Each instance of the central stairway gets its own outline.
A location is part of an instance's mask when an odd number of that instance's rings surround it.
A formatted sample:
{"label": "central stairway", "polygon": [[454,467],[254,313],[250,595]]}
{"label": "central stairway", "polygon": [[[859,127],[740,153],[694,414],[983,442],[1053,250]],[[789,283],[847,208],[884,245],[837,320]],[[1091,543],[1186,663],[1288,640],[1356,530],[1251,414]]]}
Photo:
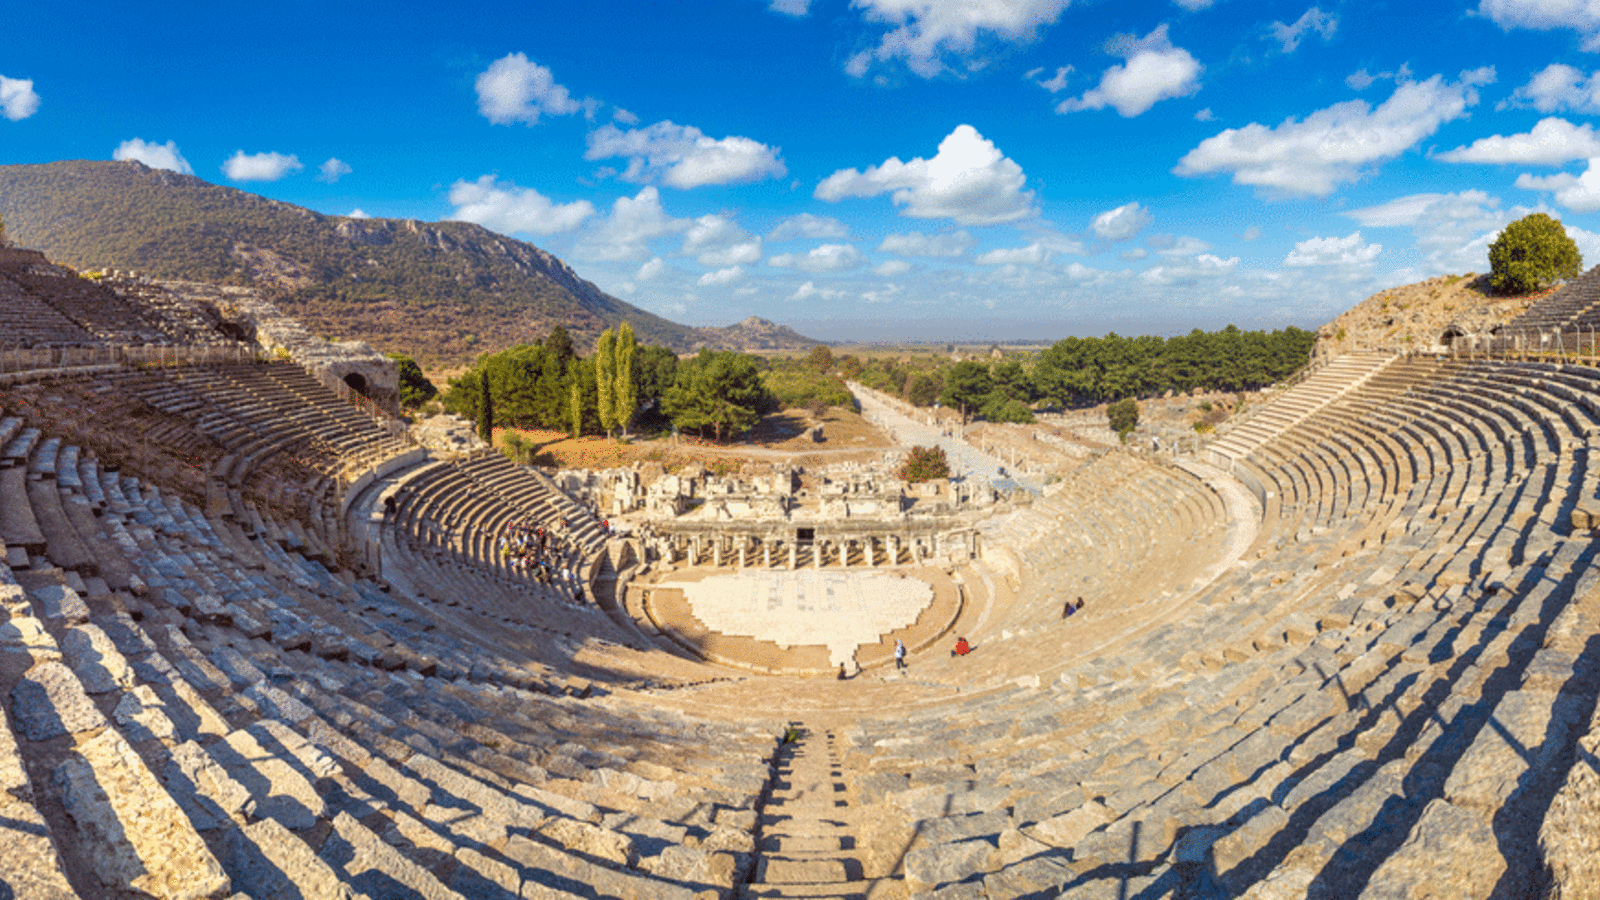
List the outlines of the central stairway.
{"label": "central stairway", "polygon": [[745,887],[744,898],[867,898],[874,883],[864,879],[864,867],[853,835],[855,818],[833,732],[818,735],[798,729],[798,739],[785,744],[779,752],[771,791],[760,819],[761,839],[754,881]]}

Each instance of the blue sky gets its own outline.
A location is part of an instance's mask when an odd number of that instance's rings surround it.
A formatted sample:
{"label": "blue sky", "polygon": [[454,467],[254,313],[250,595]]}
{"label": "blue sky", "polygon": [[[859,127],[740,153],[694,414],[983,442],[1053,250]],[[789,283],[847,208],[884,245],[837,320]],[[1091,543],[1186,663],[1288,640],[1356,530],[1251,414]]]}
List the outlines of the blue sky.
{"label": "blue sky", "polygon": [[719,325],[757,314],[821,338],[994,340],[1243,327],[1317,326],[1377,289],[1442,274],[1486,270],[1486,245],[1504,224],[1534,210],[1562,218],[1590,264],[1600,263],[1600,11],[1580,0],[1480,0],[1428,3],[1252,2],[1248,0],[735,0],[689,3],[309,3],[58,3],[9,5],[0,32],[0,164],[130,157],[331,214],[470,220],[548,249],[615,296],[682,322]]}

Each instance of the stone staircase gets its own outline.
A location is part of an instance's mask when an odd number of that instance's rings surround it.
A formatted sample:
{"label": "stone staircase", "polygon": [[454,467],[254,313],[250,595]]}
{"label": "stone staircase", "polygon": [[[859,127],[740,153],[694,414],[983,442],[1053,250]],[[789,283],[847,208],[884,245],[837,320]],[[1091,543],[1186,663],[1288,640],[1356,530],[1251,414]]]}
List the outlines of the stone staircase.
{"label": "stone staircase", "polygon": [[741,890],[743,898],[868,898],[877,882],[864,878],[864,848],[857,846],[861,812],[853,807],[835,734],[831,732],[816,733],[797,727],[797,739],[780,747],[772,783],[759,817],[760,840],[753,879]]}
{"label": "stone staircase", "polygon": [[1346,393],[1358,388],[1396,359],[1391,354],[1354,353],[1338,357],[1256,411],[1242,422],[1207,445],[1207,449],[1226,460],[1243,458],[1258,447],[1302,421]]}

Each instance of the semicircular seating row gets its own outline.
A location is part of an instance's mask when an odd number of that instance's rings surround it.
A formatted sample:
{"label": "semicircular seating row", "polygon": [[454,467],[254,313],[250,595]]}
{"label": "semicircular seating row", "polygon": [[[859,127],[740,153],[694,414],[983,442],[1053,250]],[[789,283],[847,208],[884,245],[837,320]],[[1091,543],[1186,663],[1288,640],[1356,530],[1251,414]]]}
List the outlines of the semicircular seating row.
{"label": "semicircular seating row", "polygon": [[[1596,823],[1574,812],[1597,802],[1571,793],[1600,739],[1594,708],[1600,681],[1600,619],[1589,596],[1599,586],[1588,519],[1600,479],[1588,456],[1600,429],[1600,369],[1502,361],[1465,363],[1412,358],[1394,363],[1357,389],[1264,443],[1238,464],[1265,487],[1263,527],[1249,554],[1188,598],[1161,598],[1165,566],[1196,566],[1170,547],[1120,571],[1114,563],[1156,535],[1189,535],[1160,501],[1138,514],[1156,521],[1108,536],[1080,501],[1019,516],[994,534],[1016,543],[1033,584],[974,656],[928,663],[922,678],[960,682],[990,649],[1001,674],[947,703],[922,705],[840,731],[853,792],[880,825],[874,850],[879,872],[898,866],[915,897],[1408,897],[1423,882],[1439,897],[1536,896],[1540,881],[1593,866],[1578,836]],[[1109,456],[1086,468],[1074,481],[1131,489]],[[1086,648],[1074,636],[1103,618],[1120,639]],[[1089,620],[1060,621],[1060,600],[1087,593]],[[1135,472],[1147,492],[1158,479]],[[1125,620],[1155,621],[1142,631]]]}
{"label": "semicircular seating row", "polygon": [[[0,510],[7,557],[0,567],[0,854],[0,883],[18,896],[303,897],[683,897],[729,890],[753,865],[755,808],[768,781],[779,723],[730,724],[684,715],[611,685],[655,683],[639,673],[679,665],[695,680],[706,680],[704,668],[663,653],[627,649],[604,614],[555,616],[553,599],[510,579],[515,613],[463,609],[479,584],[461,582],[462,566],[440,574],[447,603],[426,592],[330,570],[300,523],[279,523],[255,501],[259,475],[278,454],[303,453],[312,434],[335,446],[318,459],[370,450],[387,436],[321,403],[320,386],[263,383],[246,392],[237,385],[280,373],[224,371],[126,373],[84,384],[54,382],[49,390],[142,397],[196,423],[194,434],[169,433],[175,442],[221,442],[235,505],[213,517],[173,493],[101,466],[93,452],[44,435],[13,416],[0,424]],[[515,498],[497,463],[485,457],[452,467]],[[291,436],[273,443],[232,427],[275,417]]]}
{"label": "semicircular seating row", "polygon": [[[1263,446],[1242,463],[1265,488],[1263,532],[1246,558],[1197,591],[1186,583],[1221,546],[1220,507],[1193,478],[1114,455],[1097,460],[1058,492],[989,534],[1016,547],[1021,585],[978,646],[1007,649],[1007,675],[1045,672],[841,729],[849,793],[878,814],[871,869],[935,897],[1164,896],[1201,887],[1260,896],[1401,896],[1424,873],[1453,896],[1477,896],[1564,865],[1559,846],[1537,836],[1561,832],[1563,784],[1595,706],[1595,620],[1585,614],[1592,546],[1570,523],[1596,495],[1586,449],[1600,417],[1600,371],[1519,363],[1448,364],[1406,360]],[[300,554],[276,522],[214,517],[7,420],[0,475],[7,517],[26,507],[39,539],[7,540],[9,566],[0,569],[0,684],[9,718],[0,729],[0,819],[8,822],[0,882],[57,897],[133,889],[158,897],[273,896],[290,880],[317,896],[686,896],[695,891],[726,893],[751,873],[759,799],[771,773],[775,725],[740,726],[683,716],[631,691],[590,698],[567,675],[689,662],[631,650],[568,616],[565,635],[497,609],[447,605],[454,578],[498,565],[492,555],[464,568],[399,545],[444,595],[337,574]],[[1127,633],[1100,648],[1075,648],[1056,601],[1083,591],[1092,617],[1124,615]],[[564,602],[516,584],[503,601],[528,606]],[[932,678],[951,677],[972,658],[919,664]]]}

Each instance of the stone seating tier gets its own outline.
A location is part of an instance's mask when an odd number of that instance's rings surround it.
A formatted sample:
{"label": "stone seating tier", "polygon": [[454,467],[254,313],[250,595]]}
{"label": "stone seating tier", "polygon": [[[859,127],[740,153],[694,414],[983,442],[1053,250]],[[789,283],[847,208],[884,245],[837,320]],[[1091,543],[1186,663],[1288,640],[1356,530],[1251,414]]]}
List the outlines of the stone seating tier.
{"label": "stone seating tier", "polygon": [[[1600,670],[1593,547],[1581,518],[1600,488],[1587,457],[1600,373],[1574,366],[1405,360],[1289,421],[1235,464],[1263,487],[1261,530],[1238,560],[1198,578],[1233,542],[1230,506],[1202,479],[1115,453],[1099,458],[1031,505],[985,525],[984,546],[1011,550],[1017,580],[977,565],[996,598],[967,658],[920,654],[905,680],[839,685],[840,720],[779,748],[777,715],[748,701],[762,695],[695,662],[640,644],[598,612],[506,575],[485,538],[512,516],[542,517],[573,507],[489,460],[426,464],[397,476],[396,508],[382,532],[387,578],[369,581],[308,557],[311,530],[240,492],[226,515],[208,514],[175,491],[121,474],[72,441],[0,417],[7,564],[0,568],[0,816],[10,823],[0,879],[42,895],[274,896],[288,878],[320,896],[862,896],[887,892],[946,897],[1237,895],[1399,896],[1423,881],[1450,896],[1488,896],[1580,865],[1570,834],[1586,834],[1577,744],[1592,737]],[[226,414],[242,426],[278,407],[197,378],[189,392],[223,399],[168,415]],[[40,540],[12,547],[12,497],[33,519]],[[1058,599],[1094,590],[1083,615],[1060,620]],[[248,453],[251,428],[224,430],[214,432]],[[592,561],[585,522],[569,550]]]}

